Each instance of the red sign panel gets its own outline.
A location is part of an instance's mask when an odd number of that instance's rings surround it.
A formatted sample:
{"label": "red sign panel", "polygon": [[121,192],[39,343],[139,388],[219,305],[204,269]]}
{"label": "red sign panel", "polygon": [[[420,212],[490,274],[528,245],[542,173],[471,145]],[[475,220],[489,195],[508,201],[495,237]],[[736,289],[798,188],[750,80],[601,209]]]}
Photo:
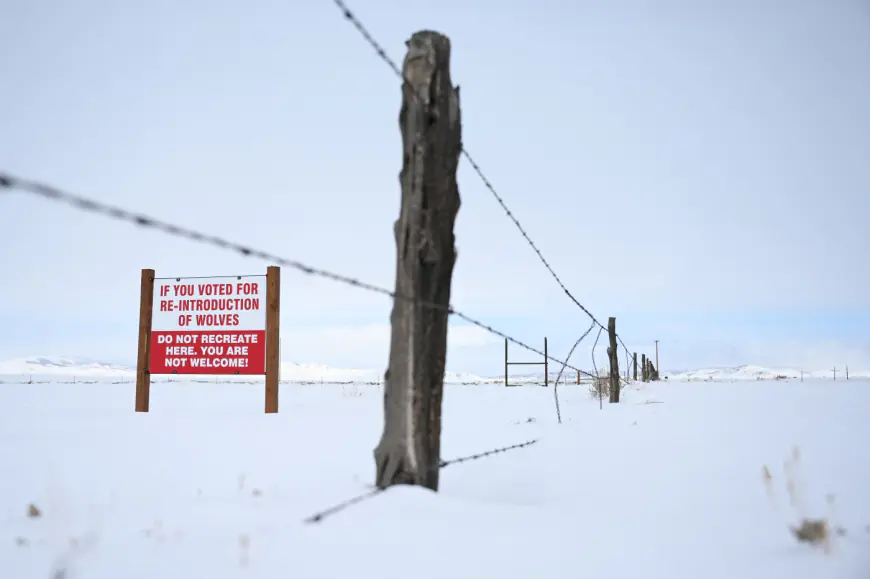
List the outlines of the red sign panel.
{"label": "red sign panel", "polygon": [[151,337],[150,362],[149,370],[151,374],[206,374],[223,375],[228,374],[251,375],[265,375],[265,330],[234,331],[222,330],[220,331],[153,331]]}

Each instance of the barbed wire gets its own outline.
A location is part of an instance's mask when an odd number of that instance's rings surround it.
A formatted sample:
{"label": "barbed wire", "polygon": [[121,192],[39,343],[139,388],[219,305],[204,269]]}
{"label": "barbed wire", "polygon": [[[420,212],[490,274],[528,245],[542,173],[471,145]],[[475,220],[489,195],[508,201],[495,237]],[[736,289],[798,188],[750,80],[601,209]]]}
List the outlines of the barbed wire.
{"label": "barbed wire", "polygon": [[521,443],[495,449],[488,451],[462,457],[441,461],[439,465],[442,469],[454,464],[459,464],[480,459],[489,456],[506,452],[513,450],[527,447],[537,443],[539,439],[534,439]]}
{"label": "barbed wire", "polygon": [[[567,367],[591,377],[590,373],[569,365],[492,327],[455,310],[450,306],[408,297],[357,279],[331,272],[232,242],[217,236],[212,236],[171,224],[149,217],[68,193],[41,183],[16,178],[9,175],[0,175],[0,190],[18,189],[57,201],[64,201],[82,210],[103,214],[110,217],[194,241],[210,244],[220,248],[235,251],[247,257],[254,257],[275,262],[280,265],[292,268],[306,274],[321,277],[398,299],[412,301],[424,307],[443,311],[540,356],[563,365],[562,371]],[[467,149],[463,146],[461,151],[486,187],[491,193],[562,290],[600,329],[605,328],[592,312],[576,299],[552,267]],[[333,0],[345,17],[372,47],[379,56],[404,84],[408,83],[398,65],[350,9],[343,0]],[[615,334],[624,349],[629,352],[621,337]]]}
{"label": "barbed wire", "polygon": [[[462,155],[466,158],[473,169],[507,215],[536,254],[547,270],[570,300],[578,307],[596,324],[603,329],[604,327],[591,311],[579,302],[568,289],[557,274],[511,210],[484,173],[481,167],[474,159],[463,144],[460,149]],[[347,21],[351,23],[375,51],[379,58],[384,61],[387,65],[402,82],[403,87],[409,84],[398,64],[389,56],[384,48],[374,37],[343,0],[333,0]],[[416,92],[410,91],[417,98]]]}
{"label": "barbed wire", "polygon": [[[400,295],[386,289],[346,276],[334,273],[238,244],[216,236],[212,236],[181,227],[65,192],[43,184],[0,174],[0,193],[16,189],[36,194],[53,200],[66,202],[82,210],[100,213],[113,218],[130,222],[142,227],[151,228],[173,235],[235,251],[247,257],[255,257],[276,262],[281,265],[295,269],[303,273],[321,277],[398,299],[410,300],[424,307],[441,310],[540,356],[557,363],[562,362],[529,345],[503,333],[448,306]],[[480,166],[463,146],[462,152],[482,181],[517,228],[565,294],[597,325],[603,329],[603,324],[573,296],[483,172]],[[404,83],[408,84],[400,68],[351,10],[343,0],[333,0],[344,16],[373,48],[377,54]],[[566,364],[565,366],[591,378],[592,374]],[[629,352],[620,335],[615,334],[623,348]]]}
{"label": "barbed wire", "polygon": [[[245,257],[257,258],[296,270],[307,275],[323,278],[393,298],[414,303],[422,307],[443,311],[479,328],[558,364],[565,363],[548,354],[455,309],[450,305],[445,305],[404,295],[351,277],[339,274],[222,238],[173,224],[64,191],[48,185],[0,173],[0,190],[16,190],[35,195],[52,201],[66,203],[79,210],[101,215],[148,229],[152,229],[173,236],[187,239],[235,252]],[[591,374],[573,366],[568,365],[571,369],[591,376]]]}
{"label": "barbed wire", "polygon": [[303,519],[303,523],[310,524],[319,523],[328,517],[344,510],[354,505],[365,501],[381,494],[391,487],[381,488],[376,487],[364,493],[356,496],[323,510]]}
{"label": "barbed wire", "polygon": [[[307,524],[321,523],[325,518],[338,513],[350,507],[380,495],[397,485],[386,487],[375,487],[366,492],[336,504],[333,506],[318,512],[304,519],[303,522]],[[533,439],[522,443],[498,448],[483,452],[447,460],[440,460],[437,468],[442,469],[448,466],[478,460],[490,456],[507,452],[513,450],[527,447],[537,443],[540,439]]]}
{"label": "barbed wire", "polygon": [[[563,365],[558,374],[554,386],[554,397],[558,423],[562,424],[560,406],[558,395],[558,385],[564,370],[565,366]],[[574,344],[566,357],[566,363],[569,361],[574,351],[581,341],[586,338],[595,327],[594,321]]]}
{"label": "barbed wire", "polygon": [[[514,214],[479,165],[462,144],[461,153],[467,160],[486,188],[494,197],[507,216],[514,224],[538,258],[569,299],[591,319],[593,324],[602,329],[606,328],[594,315],[590,310],[577,300],[563,282]],[[345,18],[360,34],[373,49],[377,55],[393,72],[402,82],[402,86],[411,86],[397,62],[390,57],[385,49],[343,0],[333,0]],[[618,332],[616,337],[627,354],[631,354]],[[411,89],[413,97],[418,98],[417,93]]]}
{"label": "barbed wire", "polygon": [[595,351],[600,338],[600,336],[603,330],[603,327],[599,327],[599,330],[592,348],[592,359],[593,367],[595,374],[595,386],[598,391],[599,397],[599,401],[600,409],[603,409],[602,393],[598,369],[597,368],[597,364],[595,360]]}
{"label": "barbed wire", "polygon": [[619,342],[625,351],[627,356],[630,356],[631,354],[630,350],[627,347],[620,336],[617,333],[616,337]]}
{"label": "barbed wire", "polygon": [[[579,302],[566,286],[537,246],[486,175],[463,144],[460,150],[486,188],[492,194],[507,216],[511,220],[553,278],[569,299],[589,317],[595,325],[603,329],[606,328],[594,315],[589,309]],[[344,16],[374,50],[377,55],[393,72],[402,82],[403,87],[411,85],[404,76],[400,66],[388,54],[385,48],[378,42],[367,28],[343,0],[333,0],[333,3],[337,6]],[[627,353],[630,352],[617,332],[616,336],[620,343]],[[418,99],[416,91],[410,90],[411,94]]]}

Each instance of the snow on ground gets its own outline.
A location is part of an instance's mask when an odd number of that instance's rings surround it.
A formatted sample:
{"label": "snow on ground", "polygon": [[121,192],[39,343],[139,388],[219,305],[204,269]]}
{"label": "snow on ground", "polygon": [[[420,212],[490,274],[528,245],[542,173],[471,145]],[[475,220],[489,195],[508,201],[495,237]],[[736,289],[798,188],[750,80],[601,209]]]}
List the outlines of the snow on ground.
{"label": "snow on ground", "polygon": [[[31,356],[31,357],[0,361],[0,381],[11,382],[25,382],[29,381],[50,382],[108,381],[121,382],[135,379],[135,368],[131,366],[72,357]],[[281,364],[280,374],[282,381],[293,382],[333,383],[350,382],[368,382],[379,383],[383,376],[383,370],[352,369],[335,368],[320,364],[305,364],[286,362]],[[476,383],[492,381],[469,373],[445,372],[445,383]],[[250,377],[225,376],[197,376],[196,380],[238,382],[251,381]],[[154,382],[176,380],[178,376],[155,376]]]}
{"label": "snow on ground", "polygon": [[[0,361],[0,382],[104,381],[115,382],[129,381],[135,378],[135,367],[87,359],[68,357],[33,356],[28,358]],[[833,378],[832,370],[811,370],[767,368],[755,365],[661,372],[662,378],[681,381],[713,381],[768,380],[787,378]],[[285,362],[281,364],[281,381],[291,383],[325,383],[369,382],[377,384],[383,380],[383,371],[371,369],[351,369],[335,368],[320,364],[304,364]],[[483,377],[469,373],[445,372],[445,382],[452,384],[503,383],[503,376]],[[508,378],[511,385],[543,383],[543,372],[522,374],[513,374]],[[251,382],[249,377],[223,376],[198,376],[193,381]],[[857,379],[870,378],[870,371],[859,371],[852,368],[849,377]],[[178,381],[178,376],[154,376],[154,381]],[[569,382],[577,378],[569,371],[562,374],[562,380]],[[558,377],[558,372],[550,372],[549,379],[551,383]],[[845,378],[845,368],[840,368],[837,375],[841,379]]]}
{"label": "snow on ground", "polygon": [[[597,404],[584,385],[559,387],[564,424],[556,424],[552,387],[448,386],[445,395],[442,456],[448,459],[539,438],[533,446],[443,468],[439,494],[416,488],[394,488],[310,526],[303,518],[368,490],[374,474],[372,451],[380,436],[383,401],[379,385],[282,385],[280,414],[264,415],[262,384],[157,383],[152,386],[150,414],[134,414],[132,384],[1,384],[0,398],[0,567],[3,576],[18,579],[117,579],[410,577],[424,578],[663,578],[674,579],[865,578],[870,576],[870,455],[870,388],[866,382],[809,380],[730,383],[658,383],[629,388],[619,405]],[[834,538],[830,553],[797,542],[787,528],[802,516],[827,516],[847,534]],[[789,504],[783,464],[797,446],[800,458],[796,471],[796,509]],[[762,474],[765,463],[772,473],[769,495]],[[30,502],[42,510],[40,518],[27,517]]]}

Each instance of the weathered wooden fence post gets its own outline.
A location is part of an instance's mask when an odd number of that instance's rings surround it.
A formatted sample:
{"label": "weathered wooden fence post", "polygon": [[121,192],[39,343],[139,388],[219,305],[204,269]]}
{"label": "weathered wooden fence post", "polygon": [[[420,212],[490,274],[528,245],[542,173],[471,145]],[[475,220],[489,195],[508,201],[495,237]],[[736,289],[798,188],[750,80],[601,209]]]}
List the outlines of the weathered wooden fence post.
{"label": "weathered wooden fence post", "polygon": [[377,488],[384,488],[397,484],[420,485],[437,491],[439,480],[441,416],[451,281],[456,257],[453,229],[460,202],[456,176],[461,148],[461,129],[459,90],[452,85],[450,73],[451,46],[448,37],[432,31],[419,31],[411,36],[403,66],[403,99],[399,120],[403,143],[403,163],[400,178],[402,192],[400,215],[394,226],[397,254],[395,291],[398,295],[436,303],[445,309],[434,309],[400,297],[394,300],[391,318],[392,327],[389,366],[385,373],[384,400],[385,406],[383,435],[374,451]]}
{"label": "weathered wooden fence post", "polygon": [[633,380],[637,382],[637,374],[638,366],[637,357],[637,353],[635,352],[632,357],[633,361]]}
{"label": "weathered wooden fence post", "polygon": [[643,383],[648,381],[648,369],[646,355],[647,354],[643,353],[642,358],[641,369],[642,379]]}
{"label": "weathered wooden fence post", "polygon": [[620,387],[619,362],[618,358],[615,322],[615,317],[609,317],[608,322],[609,345],[608,354],[610,361],[610,403],[619,403]]}

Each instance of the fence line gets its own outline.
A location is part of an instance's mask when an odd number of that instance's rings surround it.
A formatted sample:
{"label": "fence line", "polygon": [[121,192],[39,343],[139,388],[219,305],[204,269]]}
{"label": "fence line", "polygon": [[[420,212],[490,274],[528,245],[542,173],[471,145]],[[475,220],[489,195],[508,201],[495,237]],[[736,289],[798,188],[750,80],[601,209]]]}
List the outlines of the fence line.
{"label": "fence line", "polygon": [[[306,274],[318,276],[398,299],[414,301],[421,306],[444,311],[501,338],[505,339],[529,351],[560,364],[589,377],[593,375],[554,358],[530,346],[448,306],[411,298],[359,280],[310,266],[294,260],[287,259],[220,238],[177,226],[56,189],[47,185],[0,174],[0,190],[18,189],[58,201],[64,201],[80,209],[163,231],[170,234],[232,250],[249,257],[256,257],[295,269]],[[568,298],[591,319],[593,323],[603,330],[604,326],[589,309],[579,302],[565,285],[478,164],[462,144],[460,152],[468,161],[485,186],[490,192]],[[332,0],[346,20],[351,23],[381,59],[405,85],[409,84],[398,65],[343,0]],[[628,356],[631,353],[618,333],[616,337]],[[410,91],[415,99],[420,99],[416,92]]]}

